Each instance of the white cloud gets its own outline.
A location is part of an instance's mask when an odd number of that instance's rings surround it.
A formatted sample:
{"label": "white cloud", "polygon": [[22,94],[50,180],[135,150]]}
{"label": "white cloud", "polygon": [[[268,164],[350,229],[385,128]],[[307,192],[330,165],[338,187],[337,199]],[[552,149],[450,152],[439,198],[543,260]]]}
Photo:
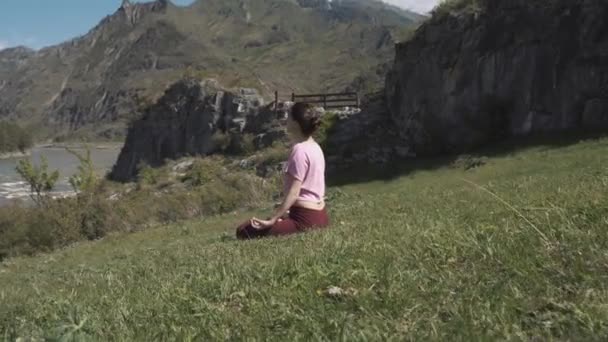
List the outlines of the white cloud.
{"label": "white cloud", "polygon": [[8,43],[4,41],[1,41],[0,39],[0,50],[2,50],[8,47]]}
{"label": "white cloud", "polygon": [[385,2],[393,4],[405,9],[411,10],[420,13],[426,13],[433,9],[439,2],[439,0],[384,0]]}

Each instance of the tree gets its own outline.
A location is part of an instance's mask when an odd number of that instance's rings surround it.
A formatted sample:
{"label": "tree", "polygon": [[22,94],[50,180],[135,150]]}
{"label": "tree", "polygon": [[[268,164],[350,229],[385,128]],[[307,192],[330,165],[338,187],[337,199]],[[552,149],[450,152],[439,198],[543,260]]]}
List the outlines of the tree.
{"label": "tree", "polygon": [[52,191],[59,177],[59,172],[56,170],[50,173],[48,170],[48,163],[46,158],[42,155],[40,163],[38,166],[33,165],[29,159],[23,159],[19,161],[17,166],[16,171],[24,181],[28,183],[30,187],[30,196],[35,203],[39,206],[46,206],[46,194],[51,191]]}

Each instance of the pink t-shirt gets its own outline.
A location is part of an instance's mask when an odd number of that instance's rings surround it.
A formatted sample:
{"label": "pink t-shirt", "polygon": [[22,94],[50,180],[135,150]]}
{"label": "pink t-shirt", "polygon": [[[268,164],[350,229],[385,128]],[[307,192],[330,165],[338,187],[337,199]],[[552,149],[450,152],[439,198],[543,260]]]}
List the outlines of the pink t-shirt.
{"label": "pink t-shirt", "polygon": [[[321,148],[315,141],[309,140],[293,146],[285,171],[296,179],[302,181],[302,186],[297,200],[319,202],[324,200],[325,192],[325,160],[323,152]],[[287,176],[285,182],[285,194],[289,189],[290,185]]]}

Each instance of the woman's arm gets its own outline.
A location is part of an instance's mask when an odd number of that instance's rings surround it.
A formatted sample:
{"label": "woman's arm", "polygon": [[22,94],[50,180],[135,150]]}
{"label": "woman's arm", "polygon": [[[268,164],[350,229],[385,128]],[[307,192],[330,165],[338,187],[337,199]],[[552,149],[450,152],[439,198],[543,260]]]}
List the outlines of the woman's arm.
{"label": "woman's arm", "polygon": [[301,189],[303,181],[308,171],[308,160],[305,151],[295,145],[287,162],[286,179],[289,185],[283,201],[270,220],[261,220],[253,218],[251,222],[252,226],[259,229],[271,227],[293,206],[296,201]]}
{"label": "woman's arm", "polygon": [[296,201],[300,191],[303,182],[297,179],[290,174],[286,176],[289,177],[290,186],[285,196],[283,201],[273,215],[270,220],[261,220],[254,217],[251,221],[251,225],[255,228],[259,229],[272,227],[273,225],[277,223],[279,219],[285,215],[286,213]]}
{"label": "woman's arm", "polygon": [[271,219],[272,223],[277,221],[284,216],[287,212],[296,202],[302,186],[302,182],[294,177],[290,174],[286,174],[290,183],[290,186],[284,198],[282,203],[275,212]]}

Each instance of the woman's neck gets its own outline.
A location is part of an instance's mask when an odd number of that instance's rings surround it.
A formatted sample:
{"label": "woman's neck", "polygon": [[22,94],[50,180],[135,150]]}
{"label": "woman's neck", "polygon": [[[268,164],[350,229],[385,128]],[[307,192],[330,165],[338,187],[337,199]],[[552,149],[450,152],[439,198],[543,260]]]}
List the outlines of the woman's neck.
{"label": "woman's neck", "polygon": [[296,144],[305,142],[312,141],[314,140],[312,136],[308,137],[302,136],[298,136],[300,137],[295,137],[294,142]]}

